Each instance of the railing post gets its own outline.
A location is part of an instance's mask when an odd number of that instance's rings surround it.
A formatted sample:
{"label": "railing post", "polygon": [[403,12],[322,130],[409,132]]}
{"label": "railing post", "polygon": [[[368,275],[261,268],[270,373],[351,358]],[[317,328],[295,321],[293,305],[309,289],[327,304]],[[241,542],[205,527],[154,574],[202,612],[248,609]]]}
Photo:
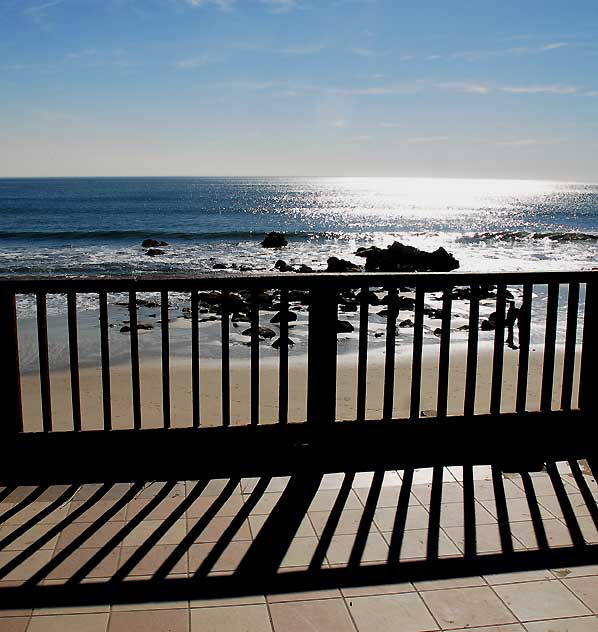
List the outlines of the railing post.
{"label": "railing post", "polygon": [[595,326],[598,316],[598,281],[589,281],[586,285],[582,349],[579,394],[579,408],[586,413],[595,413],[598,409],[596,387],[596,377],[598,366],[598,335]]}
{"label": "railing post", "polygon": [[310,291],[309,319],[308,330],[308,381],[307,404],[307,421],[314,423],[331,423],[335,422],[336,406],[336,375],[338,292],[334,290],[315,288]]}
{"label": "railing post", "polygon": [[0,434],[4,437],[15,436],[23,430],[23,421],[21,395],[17,326],[16,301],[15,294],[9,290],[2,289],[0,293],[0,339],[2,347],[2,362],[0,366],[0,388],[3,417],[0,421]]}

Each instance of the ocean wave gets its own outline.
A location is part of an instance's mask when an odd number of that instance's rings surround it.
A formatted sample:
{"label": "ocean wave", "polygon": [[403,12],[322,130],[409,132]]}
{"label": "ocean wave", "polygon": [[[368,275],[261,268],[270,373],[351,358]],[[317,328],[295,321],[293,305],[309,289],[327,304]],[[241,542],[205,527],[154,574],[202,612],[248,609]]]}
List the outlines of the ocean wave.
{"label": "ocean wave", "polygon": [[598,235],[589,233],[577,232],[539,232],[517,231],[499,231],[495,232],[476,233],[463,236],[457,239],[458,242],[467,243],[472,243],[488,241],[493,241],[516,242],[534,240],[547,240],[566,243],[575,242],[593,242],[598,241]]}
{"label": "ocean wave", "polygon": [[[74,231],[0,231],[0,240],[32,240],[45,241],[52,240],[59,241],[112,240],[128,240],[135,241],[150,238],[162,240],[196,241],[203,240],[225,240],[238,241],[263,238],[267,231],[216,231],[212,232],[196,231],[189,232],[181,231],[151,231],[129,230],[104,230]],[[302,240],[319,239],[342,239],[346,234],[328,231],[285,231],[285,235],[290,238]]]}

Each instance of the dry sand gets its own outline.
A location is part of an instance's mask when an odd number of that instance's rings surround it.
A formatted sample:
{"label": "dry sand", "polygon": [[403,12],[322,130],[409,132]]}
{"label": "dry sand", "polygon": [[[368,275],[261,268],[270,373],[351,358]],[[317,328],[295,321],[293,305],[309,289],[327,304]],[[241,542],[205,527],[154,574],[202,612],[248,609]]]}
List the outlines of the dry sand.
{"label": "dry sand", "polygon": [[[142,422],[144,427],[159,427],[162,423],[162,381],[160,364],[155,359],[143,361],[141,367]],[[171,389],[172,425],[176,427],[190,426],[192,417],[191,372],[190,361],[178,359],[171,364]],[[217,361],[210,361],[202,365],[200,378],[201,390],[201,424],[208,426],[221,425],[221,368]],[[111,366],[111,386],[113,426],[119,428],[132,428],[131,370],[128,365]],[[103,425],[101,375],[99,368],[85,369],[80,372],[83,429],[99,429]],[[339,356],[337,376],[337,419],[354,419],[356,415],[357,360],[355,355]],[[249,363],[231,363],[231,423],[237,425],[248,424],[250,407],[250,380]],[[306,419],[307,367],[306,356],[291,356],[289,370],[289,422],[300,422]],[[54,430],[68,430],[72,428],[72,416],[69,371],[56,371],[51,374],[52,405]],[[268,360],[260,365],[260,423],[272,423],[278,420],[278,367],[276,361]],[[411,347],[405,346],[398,350],[396,357],[394,417],[408,417],[411,376]],[[448,410],[451,415],[462,413],[465,381],[465,345],[455,345],[451,351]],[[380,420],[382,413],[384,362],[383,354],[376,354],[368,359],[367,418]],[[34,374],[22,376],[22,385],[25,431],[41,430],[41,406],[39,377]],[[423,359],[421,410],[435,411],[438,373],[438,347],[425,346]],[[489,412],[492,353],[491,346],[481,346],[479,350],[476,413]],[[514,410],[519,353],[505,347],[502,409],[506,412]],[[537,410],[539,406],[543,350],[537,348],[530,353],[528,392],[528,410]],[[562,353],[557,350],[552,406],[559,408],[562,371]],[[576,362],[574,393],[578,390],[579,356]],[[574,395],[573,406],[578,402]]]}

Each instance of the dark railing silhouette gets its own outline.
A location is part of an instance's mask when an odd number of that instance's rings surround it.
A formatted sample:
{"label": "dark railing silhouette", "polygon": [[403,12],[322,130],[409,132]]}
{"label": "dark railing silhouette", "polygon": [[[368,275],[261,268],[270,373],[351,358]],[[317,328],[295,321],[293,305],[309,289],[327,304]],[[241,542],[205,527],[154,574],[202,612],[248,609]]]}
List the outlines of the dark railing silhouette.
{"label": "dark railing silhouette", "polygon": [[[52,445],[89,446],[74,437],[102,433],[113,430],[108,304],[110,294],[127,294],[130,330],[132,430],[110,433],[113,446],[119,434],[133,446],[144,429],[140,371],[137,301],[139,293],[151,292],[160,294],[161,336],[162,430],[181,434],[183,444],[192,436],[205,436],[204,451],[213,437],[246,453],[256,426],[260,427],[260,313],[273,306],[263,304],[263,291],[273,291],[280,316],[278,347],[278,423],[263,432],[274,440],[303,449],[323,439],[354,455],[369,435],[380,455],[396,453],[383,443],[400,431],[407,439],[435,427],[435,442],[452,441],[466,428],[469,441],[483,428],[498,435],[488,440],[497,451],[508,445],[508,427],[515,428],[526,417],[526,428],[540,433],[536,443],[553,450],[586,450],[588,434],[581,436],[578,432],[595,433],[591,416],[596,410],[594,387],[598,359],[598,271],[475,274],[469,273],[377,273],[210,276],[199,278],[121,278],[65,279],[16,278],[0,280],[0,336],[3,352],[0,366],[3,410],[1,428],[3,439],[41,453],[46,447],[40,436],[52,437]],[[94,293],[99,297],[99,319],[103,431],[87,431],[81,405],[76,295]],[[201,402],[199,321],[200,309],[205,291],[220,291],[222,428],[204,428],[200,414]],[[188,429],[172,429],[170,362],[169,293],[188,294],[191,326],[192,413]],[[48,337],[47,296],[66,294],[72,419],[71,432],[54,433]],[[24,432],[18,341],[17,296],[36,295],[42,432]],[[235,291],[247,296],[247,317],[250,323],[250,398],[246,428],[231,427],[230,323]],[[307,399],[305,424],[289,424],[289,307],[296,292],[308,292]],[[358,314],[356,417],[343,424],[336,423],[337,335],[339,305],[351,304]],[[372,303],[377,303],[382,292],[386,319],[382,415],[377,424],[369,424],[366,406],[368,367],[368,328]],[[468,329],[462,415],[448,414],[452,309],[455,296],[469,300]],[[425,299],[431,292],[441,296],[440,327],[434,332],[439,338],[436,408],[433,414],[421,412]],[[495,308],[489,415],[476,414],[481,290],[487,300],[492,285]],[[413,334],[409,412],[406,420],[394,418],[397,329],[398,317],[403,311],[413,315]],[[547,287],[539,411],[529,412],[527,400],[534,288]],[[518,360],[515,409],[505,413],[502,404],[505,342],[513,346],[514,319],[507,307],[508,289],[517,287]],[[567,289],[567,296],[560,394],[555,393],[556,347],[561,290]],[[521,446],[528,449],[535,439],[530,434]],[[406,290],[416,295],[411,303],[404,302]],[[402,456],[396,458],[409,460],[408,449],[402,444]],[[455,458],[464,458],[464,449],[457,449]],[[429,447],[430,460],[439,448]],[[561,436],[567,426],[573,435]]]}

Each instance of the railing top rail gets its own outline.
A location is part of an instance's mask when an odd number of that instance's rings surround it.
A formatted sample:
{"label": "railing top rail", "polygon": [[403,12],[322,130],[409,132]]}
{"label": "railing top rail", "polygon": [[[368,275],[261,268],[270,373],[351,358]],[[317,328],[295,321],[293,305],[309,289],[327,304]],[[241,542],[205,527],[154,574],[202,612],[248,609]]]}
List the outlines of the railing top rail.
{"label": "railing top rail", "polygon": [[335,273],[320,272],[314,273],[247,273],[239,274],[207,273],[193,277],[176,275],[109,277],[0,277],[0,290],[20,294],[38,293],[95,292],[102,290],[111,292],[146,291],[234,290],[260,288],[300,289],[333,287],[338,288],[414,286],[432,288],[478,284],[516,284],[530,283],[534,284],[579,282],[584,283],[597,278],[598,270],[572,270],[568,271],[499,272],[474,273],[470,272],[402,272],[380,273],[375,272]]}

